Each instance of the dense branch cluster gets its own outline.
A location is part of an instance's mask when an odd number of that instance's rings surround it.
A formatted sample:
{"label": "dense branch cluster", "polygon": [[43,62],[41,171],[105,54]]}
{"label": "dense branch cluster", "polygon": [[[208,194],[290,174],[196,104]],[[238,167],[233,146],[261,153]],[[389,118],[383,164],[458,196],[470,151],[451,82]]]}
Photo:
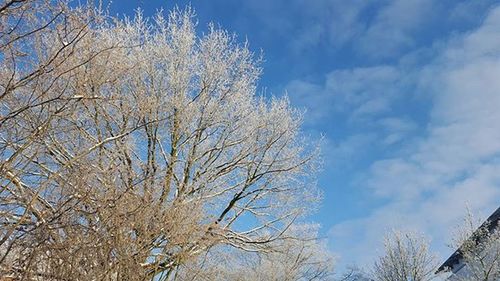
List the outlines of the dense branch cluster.
{"label": "dense branch cluster", "polygon": [[460,262],[466,265],[465,269],[463,273],[450,280],[455,281],[494,281],[500,279],[500,228],[497,224],[497,222],[493,225],[491,221],[487,221],[478,228],[476,228],[477,223],[470,211],[464,220],[464,224],[458,229],[452,246],[460,253],[461,258]]}
{"label": "dense branch cluster", "polygon": [[173,10],[168,17],[143,18],[140,13],[133,19],[121,20],[109,17],[91,6],[73,7],[61,1],[41,0],[10,0],[0,6],[0,274],[24,280],[149,280],[160,275],[165,279],[181,278],[188,264],[199,264],[202,257],[235,250],[258,255],[264,261],[258,266],[271,266],[264,260],[280,253],[292,253],[299,259],[311,262],[312,267],[298,266],[288,280],[303,280],[302,275],[312,269],[319,276],[326,276],[331,260],[314,258],[315,237],[301,237],[301,232],[291,232],[294,223],[319,197],[312,178],[317,165],[317,152],[300,134],[301,115],[289,105],[286,98],[259,98],[256,94],[256,84],[260,74],[259,61],[247,47],[225,31],[211,26],[201,37],[196,34],[192,11]]}
{"label": "dense branch cluster", "polygon": [[429,253],[429,246],[424,237],[410,232],[394,231],[385,237],[384,244],[385,253],[375,262],[373,272],[374,279],[378,281],[429,281],[435,278],[434,274],[437,264],[434,256]]}

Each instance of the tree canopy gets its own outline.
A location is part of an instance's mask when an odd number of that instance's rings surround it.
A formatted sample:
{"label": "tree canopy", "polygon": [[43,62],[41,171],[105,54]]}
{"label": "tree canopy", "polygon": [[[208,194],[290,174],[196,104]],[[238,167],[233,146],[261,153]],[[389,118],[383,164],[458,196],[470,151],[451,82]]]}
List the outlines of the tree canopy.
{"label": "tree canopy", "polygon": [[301,113],[291,107],[286,97],[264,97],[257,94],[257,82],[261,73],[260,58],[250,51],[247,43],[240,43],[234,35],[211,24],[203,35],[197,32],[193,10],[174,9],[165,17],[161,12],[153,18],[145,18],[140,13],[133,19],[117,19],[90,5],[74,7],[63,1],[23,0],[5,2],[0,8],[0,210],[0,269],[3,274],[26,280],[150,280],[156,276],[166,279],[177,277],[183,264],[194,263],[215,248],[226,247],[250,253],[271,253],[290,239],[310,243],[317,238],[288,231],[320,199],[314,178],[318,164],[317,147],[301,134]]}

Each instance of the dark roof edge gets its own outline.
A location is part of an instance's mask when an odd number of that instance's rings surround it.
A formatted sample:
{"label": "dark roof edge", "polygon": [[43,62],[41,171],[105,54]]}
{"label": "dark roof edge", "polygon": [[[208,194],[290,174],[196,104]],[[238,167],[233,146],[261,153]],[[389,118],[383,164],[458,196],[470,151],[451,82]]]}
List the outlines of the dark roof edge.
{"label": "dark roof edge", "polygon": [[[453,265],[458,264],[462,258],[462,253],[460,249],[463,247],[461,246],[437,269],[436,274],[450,269],[453,268]],[[495,212],[479,227],[477,228],[479,229],[483,227],[488,226],[489,233],[490,232],[492,232],[499,225],[500,217],[500,207],[498,208],[497,208]],[[478,230],[476,230],[471,236],[468,240],[473,239],[478,239]]]}

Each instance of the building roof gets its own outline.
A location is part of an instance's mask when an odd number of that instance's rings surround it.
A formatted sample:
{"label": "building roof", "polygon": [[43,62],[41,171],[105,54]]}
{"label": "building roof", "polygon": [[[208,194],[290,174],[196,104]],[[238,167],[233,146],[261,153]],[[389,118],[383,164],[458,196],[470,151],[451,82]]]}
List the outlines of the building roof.
{"label": "building roof", "polygon": [[[438,268],[437,273],[451,269],[457,264],[459,264],[461,259],[463,258],[463,254],[461,250],[463,246],[461,246]],[[487,227],[490,233],[499,226],[500,220],[500,206],[478,229],[482,228]],[[481,240],[480,232],[477,230],[470,236],[469,241],[473,239],[477,241]]]}

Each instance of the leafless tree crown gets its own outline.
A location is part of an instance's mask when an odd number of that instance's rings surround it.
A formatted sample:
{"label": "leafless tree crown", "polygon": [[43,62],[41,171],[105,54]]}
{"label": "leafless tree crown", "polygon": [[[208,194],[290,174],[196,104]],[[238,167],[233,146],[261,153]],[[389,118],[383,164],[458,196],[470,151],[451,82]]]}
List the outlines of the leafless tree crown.
{"label": "leafless tree crown", "polygon": [[477,228],[477,224],[481,223],[477,221],[469,210],[463,222],[456,231],[454,240],[451,246],[453,249],[457,249],[461,257],[459,261],[464,266],[460,273],[450,280],[463,281],[492,281],[500,279],[500,228],[497,224],[493,225],[491,221],[487,221]]}
{"label": "leafless tree crown", "polygon": [[385,237],[384,245],[385,253],[375,262],[373,270],[373,278],[377,281],[429,281],[435,278],[434,274],[437,264],[434,256],[429,253],[429,244],[423,236],[410,232],[393,231]]}
{"label": "leafless tree crown", "polygon": [[46,0],[9,0],[0,5],[0,275],[25,280],[148,280],[160,274],[166,279],[174,277],[181,265],[195,261],[217,245],[252,252],[271,252],[296,219],[319,198],[312,177],[317,166],[316,151],[300,134],[301,114],[290,107],[286,98],[265,99],[256,95],[256,84],[260,74],[259,59],[232,35],[211,25],[201,37],[197,35],[191,9],[173,10],[167,18],[161,15],[146,20],[140,13],[133,19],[113,19],[91,6],[70,7],[67,2]]}

